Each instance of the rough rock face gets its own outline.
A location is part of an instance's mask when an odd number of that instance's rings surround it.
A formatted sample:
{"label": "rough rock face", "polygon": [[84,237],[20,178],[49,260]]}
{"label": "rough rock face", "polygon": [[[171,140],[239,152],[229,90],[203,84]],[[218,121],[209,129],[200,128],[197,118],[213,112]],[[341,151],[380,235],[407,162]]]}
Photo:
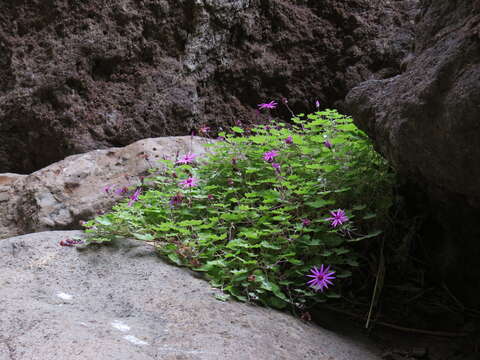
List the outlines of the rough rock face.
{"label": "rough rock face", "polygon": [[369,78],[383,78],[396,74],[411,42],[411,34],[407,29],[416,0],[371,1],[367,0],[124,0],[118,1],[17,0],[1,2],[0,8],[0,172],[30,173],[74,153],[113,146],[122,146],[143,138],[170,135],[184,135],[204,124],[215,127],[236,121],[255,122],[255,105],[266,100],[288,98],[290,106],[297,112],[308,110],[317,98],[325,107],[343,99],[348,89]]}
{"label": "rough rock face", "polygon": [[316,360],[370,360],[381,359],[366,345],[357,343],[275,310],[251,306],[236,302],[220,302],[213,297],[220,292],[211,288],[206,281],[196,278],[188,270],[168,265],[159,259],[151,246],[133,241],[119,241],[113,246],[77,250],[59,246],[59,241],[68,237],[83,236],[79,231],[63,231],[32,234],[0,241],[0,265],[2,272],[0,283],[0,360],[90,359],[147,360],[153,359],[214,360],[222,359],[243,360],[257,359],[268,360],[291,360],[295,359]]}
{"label": "rough rock face", "polygon": [[478,243],[480,232],[478,221],[480,217],[480,107],[480,2],[468,0],[436,0],[422,2],[422,9],[416,28],[415,52],[401,75],[385,80],[372,80],[361,84],[348,94],[347,103],[356,121],[374,140],[379,150],[393,162],[401,174],[415,182],[426,194],[426,207],[433,210],[432,221],[425,230],[426,252],[450,287],[457,290],[468,302],[480,305],[477,294],[480,288],[480,247]]}
{"label": "rough rock face", "polygon": [[164,157],[174,160],[180,155],[190,152],[200,155],[206,151],[202,145],[209,141],[204,138],[186,136],[149,139],[142,140],[123,148],[111,148],[72,156],[29,175],[7,174],[0,174],[0,239],[25,233],[56,229],[81,229],[79,222],[91,218],[98,212],[108,210],[120,197],[113,194],[113,189],[108,193],[103,190],[110,185],[118,189],[127,186],[134,186],[141,183],[140,177],[149,174],[148,169],[159,166],[157,161]]}

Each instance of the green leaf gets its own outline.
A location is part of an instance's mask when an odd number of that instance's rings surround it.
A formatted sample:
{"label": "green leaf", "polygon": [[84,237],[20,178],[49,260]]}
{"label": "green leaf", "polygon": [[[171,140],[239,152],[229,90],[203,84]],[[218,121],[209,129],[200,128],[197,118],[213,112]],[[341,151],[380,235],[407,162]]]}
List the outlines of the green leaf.
{"label": "green leaf", "polygon": [[224,302],[228,301],[229,300],[231,296],[227,294],[215,294],[214,297],[218,300]]}
{"label": "green leaf", "polygon": [[350,253],[350,249],[344,248],[338,248],[334,249],[334,250],[337,255],[341,255],[345,254]]}
{"label": "green leaf", "polygon": [[247,298],[242,294],[237,289],[232,286],[227,286],[224,290],[229,293],[238,300],[244,302],[248,301],[247,300]]}
{"label": "green leaf", "polygon": [[289,258],[287,261],[294,265],[296,265],[300,266],[304,264],[304,262],[300,260],[292,258]]}
{"label": "green leaf", "polygon": [[244,133],[244,130],[242,128],[235,126],[230,129],[235,132],[240,134]]}
{"label": "green leaf", "polygon": [[357,205],[353,206],[353,208],[352,209],[356,211],[364,210],[366,207],[367,206],[363,204],[361,205]]}
{"label": "green leaf", "polygon": [[336,276],[338,278],[346,278],[351,277],[352,274],[351,271],[342,271],[341,273],[337,273]]}
{"label": "green leaf", "polygon": [[248,238],[249,239],[258,239],[259,237],[259,232],[257,231],[248,230],[246,231],[242,231],[240,234]]}
{"label": "green leaf", "polygon": [[152,241],[156,238],[153,235],[149,234],[143,234],[133,233],[133,235],[136,239],[144,241]]}
{"label": "green leaf", "polygon": [[208,272],[215,268],[222,268],[226,266],[225,262],[221,260],[211,260],[213,261],[209,261],[205,264],[199,268],[196,268],[197,271],[201,271]]}
{"label": "green leaf", "polygon": [[287,303],[276,297],[272,296],[273,297],[267,297],[269,298],[265,299],[265,303],[270,306],[277,309],[284,309],[287,305]]}
{"label": "green leaf", "polygon": [[249,271],[245,269],[240,269],[242,270],[231,270],[232,275],[233,273],[232,281],[239,282],[240,282],[247,279]]}
{"label": "green leaf", "polygon": [[378,230],[364,236],[348,240],[348,242],[356,242],[367,239],[375,237],[381,234],[383,232],[380,230]]}
{"label": "green leaf", "polygon": [[351,259],[347,259],[346,263],[351,266],[354,267],[360,266],[359,265],[358,261]]}
{"label": "green leaf", "polygon": [[111,220],[107,217],[97,217],[96,220],[96,222],[102,225],[108,226],[113,224],[112,223]]}
{"label": "green leaf", "polygon": [[327,291],[325,294],[326,297],[328,298],[337,299],[341,297],[340,295],[334,292]]}
{"label": "green leaf", "polygon": [[182,262],[179,257],[176,253],[169,253],[167,256],[169,260],[176,264],[177,265],[182,265]]}
{"label": "green leaf", "polygon": [[314,208],[320,208],[324,207],[328,205],[331,205],[335,203],[335,201],[331,200],[329,200],[319,199],[311,202],[307,202],[306,205],[307,205]]}
{"label": "green leaf", "polygon": [[280,250],[281,248],[282,247],[268,242],[267,241],[263,241],[259,244],[264,248],[276,250]]}
{"label": "green leaf", "polygon": [[234,240],[229,241],[226,247],[230,249],[243,248],[247,248],[249,247],[249,243],[241,239],[232,239]]}

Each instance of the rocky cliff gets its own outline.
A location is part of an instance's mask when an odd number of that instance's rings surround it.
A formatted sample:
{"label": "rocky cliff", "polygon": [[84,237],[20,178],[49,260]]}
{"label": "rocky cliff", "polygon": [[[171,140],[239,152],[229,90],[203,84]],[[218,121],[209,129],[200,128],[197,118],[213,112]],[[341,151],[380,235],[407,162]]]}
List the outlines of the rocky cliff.
{"label": "rocky cliff", "polygon": [[262,101],[286,97],[296,113],[310,109],[317,98],[324,106],[338,105],[350,88],[369,78],[381,79],[398,73],[401,61],[407,54],[412,38],[408,30],[416,0],[371,1],[367,0],[329,0],[317,1],[295,0],[81,0],[16,0],[1,2],[0,10],[0,172],[29,173],[72,154],[113,146],[122,146],[143,138],[170,135],[184,135],[206,123],[213,128],[236,121],[255,122],[255,106]]}

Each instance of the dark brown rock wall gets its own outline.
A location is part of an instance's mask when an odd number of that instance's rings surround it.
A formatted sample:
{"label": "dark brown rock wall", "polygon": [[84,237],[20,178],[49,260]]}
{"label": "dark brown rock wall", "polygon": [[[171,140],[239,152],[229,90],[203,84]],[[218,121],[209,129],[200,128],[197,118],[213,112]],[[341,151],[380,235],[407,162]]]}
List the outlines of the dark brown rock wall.
{"label": "dark brown rock wall", "polygon": [[367,0],[229,0],[11,0],[0,2],[0,171],[30,172],[71,154],[104,147],[125,145],[141,138],[186,134],[203,123],[216,127],[237,121],[255,122],[254,109],[259,102],[287,97],[295,111],[305,111],[317,99],[329,106],[339,103],[351,87],[369,78],[382,78],[396,74],[411,42],[411,32],[399,30],[408,26],[416,0],[371,1]]}
{"label": "dark brown rock wall", "polygon": [[416,184],[417,191],[426,194],[421,203],[412,204],[419,199],[412,197],[411,205],[420,210],[427,211],[430,219],[423,230],[425,256],[432,262],[434,276],[444,282],[467,302],[479,306],[478,293],[480,289],[480,182],[480,2],[469,0],[424,0],[421,4],[421,9],[415,31],[415,52],[405,64],[404,73],[389,79],[368,81],[353,89],[347,96],[347,104],[357,122],[374,140],[379,150],[389,158],[403,177]]}
{"label": "dark brown rock wall", "polygon": [[417,28],[416,53],[403,74],[392,79],[365,82],[351,92],[348,97],[349,105],[357,121],[375,140],[381,151],[393,161],[401,172],[427,184],[470,197],[472,203],[480,204],[480,187],[477,180],[480,176],[480,65],[480,3],[474,1],[449,1],[424,2],[424,10]]}

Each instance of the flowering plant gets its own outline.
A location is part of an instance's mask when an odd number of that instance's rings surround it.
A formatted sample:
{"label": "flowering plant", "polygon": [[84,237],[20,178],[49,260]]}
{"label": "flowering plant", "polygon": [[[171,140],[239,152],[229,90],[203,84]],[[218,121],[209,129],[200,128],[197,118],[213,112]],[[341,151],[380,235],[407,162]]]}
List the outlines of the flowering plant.
{"label": "flowering plant", "polygon": [[355,126],[350,118],[330,109],[307,115],[299,114],[288,125],[273,120],[268,126],[257,126],[248,131],[238,126],[232,128],[232,133],[219,133],[222,140],[211,145],[208,155],[202,157],[189,153],[179,161],[162,160],[159,169],[152,170],[152,177],[144,179],[143,188],[132,205],[125,201],[115,206],[112,212],[98,217],[86,223],[91,242],[101,242],[127,236],[150,242],[156,246],[160,254],[176,264],[189,267],[205,274],[213,286],[223,289],[227,295],[243,301],[253,301],[279,308],[290,306],[303,309],[309,304],[340,296],[343,288],[347,287],[352,268],[358,266],[359,258],[355,245],[357,241],[378,235],[391,202],[392,174],[386,162],[375,152],[366,135]]}

